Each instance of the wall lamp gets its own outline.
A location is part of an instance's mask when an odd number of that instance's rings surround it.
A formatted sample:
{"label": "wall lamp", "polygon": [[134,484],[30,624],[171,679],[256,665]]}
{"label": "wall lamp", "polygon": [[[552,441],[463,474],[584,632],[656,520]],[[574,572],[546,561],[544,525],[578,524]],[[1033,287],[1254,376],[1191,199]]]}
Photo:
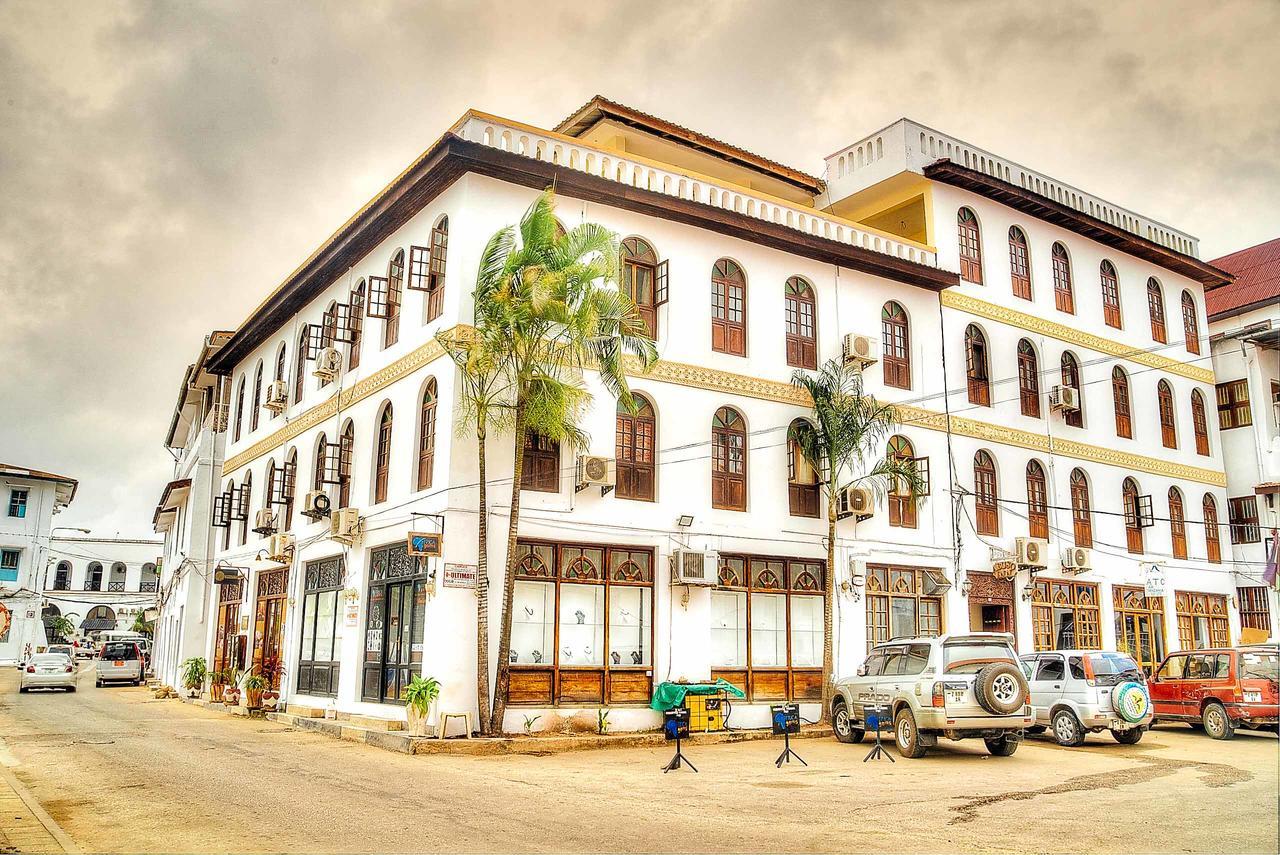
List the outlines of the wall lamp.
{"label": "wall lamp", "polygon": [[1033,592],[1033,586],[1029,584],[1024,586],[1021,592],[1021,598],[1024,602],[1032,600]]}
{"label": "wall lamp", "polygon": [[691,527],[694,522],[694,515],[684,514],[678,517],[677,524],[679,527],[686,528]]}

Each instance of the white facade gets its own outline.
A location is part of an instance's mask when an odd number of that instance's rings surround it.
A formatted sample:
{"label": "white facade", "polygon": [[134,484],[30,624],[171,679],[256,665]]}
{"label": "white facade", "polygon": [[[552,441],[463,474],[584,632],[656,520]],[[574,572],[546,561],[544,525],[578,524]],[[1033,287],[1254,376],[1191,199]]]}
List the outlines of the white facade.
{"label": "white facade", "polygon": [[40,616],[41,606],[40,590],[48,567],[50,540],[53,528],[53,516],[73,500],[77,484],[75,480],[11,464],[0,464],[0,528],[0,665],[24,659],[47,643]]}
{"label": "white facade", "polygon": [[[968,190],[900,169],[870,183],[832,181],[819,210],[660,161],[589,143],[472,113],[453,128],[458,138],[592,178],[578,190],[562,186],[556,214],[568,228],[587,220],[647,242],[670,269],[670,301],[657,310],[659,365],[630,382],[655,410],[656,488],[653,502],[574,488],[577,454],[615,456],[616,402],[589,376],[594,402],[584,421],[591,447],[559,450],[559,490],[522,492],[521,540],[561,543],[559,583],[517,583],[519,699],[513,694],[505,729],[519,731],[525,716],[610,707],[617,730],[657,725],[646,692],[656,682],[727,675],[751,681],[752,700],[734,705],[734,726],[764,725],[770,699],[795,696],[815,716],[813,670],[821,666],[821,598],[798,583],[780,593],[764,587],[745,592],[670,585],[669,558],[680,548],[757,559],[764,586],[773,560],[798,578],[806,565],[825,561],[825,520],[790,514],[786,429],[807,410],[788,382],[784,286],[794,276],[805,280],[815,297],[817,361],[840,357],[845,333],[881,338],[881,309],[892,300],[909,319],[911,379],[906,389],[887,387],[880,364],[865,369],[868,392],[902,406],[902,434],[931,465],[931,492],[920,503],[916,528],[891,525],[883,499],[870,520],[839,522],[835,582],[837,672],[852,671],[867,651],[868,619],[925,631],[930,608],[946,631],[982,628],[982,606],[966,594],[1027,533],[1027,464],[1033,457],[1046,473],[1050,556],[1037,578],[1075,584],[1094,599],[1071,607],[1076,622],[1094,619],[1100,646],[1118,645],[1112,586],[1143,586],[1153,562],[1165,576],[1161,649],[1178,649],[1177,592],[1227,596],[1233,589],[1228,567],[1210,563],[1199,509],[1206,494],[1225,513],[1220,439],[1210,423],[1207,454],[1197,453],[1190,402],[1194,390],[1211,405],[1214,381],[1207,361],[1182,346],[1177,299],[1191,293],[1204,336],[1201,282]],[[232,342],[223,365],[233,391],[222,490],[231,497],[248,481],[248,509],[223,530],[219,562],[248,568],[269,542],[254,531],[273,468],[295,461],[294,504],[287,527],[296,540],[286,591],[277,594],[251,577],[233,622],[253,649],[279,595],[287,603],[279,645],[290,701],[390,717],[403,715],[395,703],[378,703],[386,658],[441,680],[446,710],[475,706],[475,597],[470,589],[445,586],[443,564],[474,565],[478,476],[474,433],[456,422],[454,367],[431,340],[435,333],[468,322],[477,259],[490,234],[518,220],[537,190],[472,169],[464,172],[352,261],[343,275],[269,328]],[[322,386],[307,361],[300,401],[293,387],[301,331],[372,276],[385,276],[395,252],[431,244],[433,230],[447,215],[448,247],[441,314],[430,321],[427,294],[404,290],[398,342],[383,349],[384,320],[364,319],[359,367]],[[444,514],[445,553],[399,615],[370,622],[370,607],[391,613],[394,588],[369,583],[377,549],[403,543],[409,530],[434,531],[433,514]],[[334,505],[359,508],[365,533],[350,547],[329,539],[329,522],[301,516],[303,497],[316,483],[320,436],[334,442],[349,426],[354,434],[346,486],[325,485]],[[712,420],[720,408],[732,407],[745,423],[748,465],[745,511],[712,508]],[[496,655],[513,440],[500,435],[489,443],[491,666]],[[711,271],[724,258],[742,268],[746,282],[745,356],[712,349]],[[607,547],[604,562],[634,550],[651,556],[653,583],[644,588],[566,583],[569,547]],[[1045,638],[1062,643],[1063,609],[1032,603],[1034,582],[1025,566],[1008,586],[1007,621],[1025,651],[1041,640],[1033,630],[1033,607],[1045,616]],[[1074,542],[1069,481],[1077,467],[1087,478],[1092,508],[1092,570],[1063,573],[1059,555]],[[1081,364],[1085,425],[1069,428],[1047,402],[1064,349]],[[966,395],[965,330],[978,324],[989,342],[991,405],[975,406]],[[956,216],[962,206],[975,212],[982,233],[983,285],[954,282],[959,263]],[[977,533],[973,462],[979,450],[991,455],[996,468],[998,533]],[[1124,478],[1133,477],[1154,511],[1141,554],[1128,552],[1121,493]],[[1040,418],[1020,414],[1016,350],[1027,337],[1040,361]],[[1028,237],[1033,301],[1010,292],[1006,232],[1015,223]],[[1053,242],[1065,244],[1074,268],[1075,314],[1055,312],[1050,256]],[[437,398],[432,479],[417,489],[422,396],[433,382]],[[272,379],[283,346],[289,404],[280,415],[253,411],[255,376]],[[1117,364],[1130,373],[1133,439],[1117,438],[1109,377]],[[1150,276],[1164,288],[1172,345],[1153,347],[1145,297]],[[1118,271],[1122,329],[1104,324],[1097,270],[1105,257]],[[1172,389],[1178,447],[1162,448],[1155,393],[1161,379]],[[393,413],[386,496],[376,496],[376,441],[386,407]],[[1167,497],[1173,488],[1185,497],[1186,557],[1174,558]],[[900,233],[885,230],[884,207],[906,210]],[[912,584],[916,593],[873,591],[883,566],[887,585]],[[643,206],[623,199],[636,187],[651,191]],[[554,639],[559,670],[547,672],[548,643]],[[317,672],[335,692],[316,692]],[[391,560],[389,577],[412,568]],[[551,702],[534,700],[544,680]]]}
{"label": "white facade", "polygon": [[130,630],[135,619],[156,606],[159,576],[157,562],[162,544],[159,540],[57,536],[51,540],[49,569],[44,580],[45,616],[62,615],[76,627],[76,637],[94,637],[104,629]]}

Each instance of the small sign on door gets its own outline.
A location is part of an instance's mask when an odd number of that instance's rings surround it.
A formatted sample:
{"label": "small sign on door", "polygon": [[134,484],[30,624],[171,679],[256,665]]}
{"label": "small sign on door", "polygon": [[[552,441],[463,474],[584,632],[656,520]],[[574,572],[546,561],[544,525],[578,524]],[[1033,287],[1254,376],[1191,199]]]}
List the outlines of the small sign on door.
{"label": "small sign on door", "polygon": [[468,588],[473,589],[477,587],[478,571],[477,565],[445,563],[443,577],[443,587],[456,588]]}

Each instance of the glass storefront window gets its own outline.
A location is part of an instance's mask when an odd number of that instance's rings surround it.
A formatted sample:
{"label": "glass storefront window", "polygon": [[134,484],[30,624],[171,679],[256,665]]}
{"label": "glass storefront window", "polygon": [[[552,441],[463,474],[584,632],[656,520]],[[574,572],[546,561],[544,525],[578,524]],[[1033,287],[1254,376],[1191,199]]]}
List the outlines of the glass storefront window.
{"label": "glass storefront window", "polygon": [[772,594],[752,593],[750,598],[751,656],[751,665],[755,667],[783,667],[787,666],[786,631],[786,594]]}
{"label": "glass storefront window", "polygon": [[511,663],[516,664],[542,664],[553,661],[554,631],[553,613],[555,588],[552,583],[519,580],[514,583],[511,652]]}
{"label": "glass storefront window", "polygon": [[652,589],[645,587],[629,587],[615,586],[609,590],[609,646],[610,664],[652,666],[651,643],[652,633],[649,621],[652,610]]}
{"label": "glass storefront window", "polygon": [[593,666],[602,665],[604,660],[604,638],[603,613],[604,587],[597,585],[562,584],[561,589],[559,623],[560,638],[559,657],[561,667],[586,665]]}
{"label": "glass storefront window", "polygon": [[791,599],[791,663],[793,667],[821,667],[823,654],[823,598],[819,596],[801,596],[793,595]]}
{"label": "glass storefront window", "polygon": [[711,593],[711,642],[712,646],[711,659],[713,666],[744,667],[747,663],[747,629],[746,625],[747,595],[745,591],[724,591],[716,590]]}

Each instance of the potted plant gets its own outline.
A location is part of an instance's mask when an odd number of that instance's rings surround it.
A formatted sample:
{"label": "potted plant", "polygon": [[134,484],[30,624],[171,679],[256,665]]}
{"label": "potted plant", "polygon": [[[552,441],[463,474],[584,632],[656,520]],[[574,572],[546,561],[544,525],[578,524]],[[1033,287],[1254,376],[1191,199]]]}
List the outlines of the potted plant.
{"label": "potted plant", "polygon": [[230,674],[227,670],[223,669],[214,671],[209,674],[210,686],[210,700],[214,703],[224,703],[226,684],[230,678]]}
{"label": "potted plant", "polygon": [[275,710],[280,696],[279,692],[285,672],[279,657],[273,655],[264,658],[258,669],[259,674],[268,682],[262,694],[262,702],[264,709]]}
{"label": "potted plant", "polygon": [[207,661],[202,657],[193,657],[184,661],[181,665],[181,671],[183,687],[188,691],[189,697],[194,698],[198,697],[208,674]]}
{"label": "potted plant", "polygon": [[225,672],[228,678],[224,691],[224,703],[228,706],[239,706],[241,694],[240,683],[244,676],[244,672],[231,669],[229,669]]}
{"label": "potted plant", "polygon": [[270,685],[266,678],[256,673],[249,672],[242,678],[241,682],[246,698],[246,706],[251,710],[261,709],[263,692]]}
{"label": "potted plant", "polygon": [[426,736],[428,715],[432,704],[438,697],[440,692],[440,685],[435,678],[415,675],[403,692],[407,710],[408,728],[412,736]]}

